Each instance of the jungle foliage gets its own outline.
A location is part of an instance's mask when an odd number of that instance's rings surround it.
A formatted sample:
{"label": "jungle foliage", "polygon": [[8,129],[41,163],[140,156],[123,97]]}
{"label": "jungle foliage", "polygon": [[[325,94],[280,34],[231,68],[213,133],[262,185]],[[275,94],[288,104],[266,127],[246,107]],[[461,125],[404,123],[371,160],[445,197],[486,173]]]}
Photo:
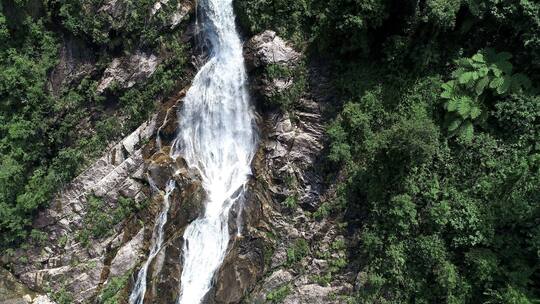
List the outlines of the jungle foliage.
{"label": "jungle foliage", "polygon": [[[120,16],[112,16],[98,9],[105,1],[69,1],[7,0],[0,2],[0,250],[25,240],[30,231],[29,227],[36,212],[50,201],[55,192],[78,173],[90,161],[101,154],[110,142],[128,134],[153,112],[155,101],[170,92],[184,75],[186,59],[184,46],[175,32],[164,26],[164,19],[173,9],[167,6],[153,16],[149,13],[154,1],[126,1],[118,11],[125,12]],[[135,48],[150,52],[170,54],[146,83],[135,85],[132,89],[111,91],[100,95],[95,92],[99,78],[112,56],[118,56],[134,51]],[[95,70],[72,82],[64,85],[56,92],[52,89],[51,76],[60,60],[61,50],[65,41],[74,41],[75,45],[80,45],[95,58]]]}
{"label": "jungle foliage", "polygon": [[[335,201],[323,204],[315,214],[319,218],[340,210],[345,216],[351,237],[359,241],[357,248],[350,248],[350,259],[363,274],[362,286],[352,302],[370,303],[538,303],[540,296],[540,100],[538,84],[540,80],[540,5],[537,1],[457,0],[396,1],[388,0],[256,0],[237,2],[240,23],[253,34],[269,27],[308,51],[310,58],[323,58],[333,66],[336,91],[343,102],[330,111],[334,117],[327,130],[331,140],[328,157],[330,167],[341,166],[341,181]],[[328,179],[335,180],[335,170],[329,170]]]}

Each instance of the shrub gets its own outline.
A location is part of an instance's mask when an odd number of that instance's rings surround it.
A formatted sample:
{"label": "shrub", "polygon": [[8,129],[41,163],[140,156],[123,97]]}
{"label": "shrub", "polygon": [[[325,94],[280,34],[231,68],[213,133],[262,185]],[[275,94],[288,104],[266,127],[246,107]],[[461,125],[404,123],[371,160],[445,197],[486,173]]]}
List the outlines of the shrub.
{"label": "shrub", "polygon": [[290,285],[286,284],[274,290],[273,290],[266,295],[266,299],[271,303],[282,303],[287,296],[291,293],[292,289]]}
{"label": "shrub", "polygon": [[286,264],[290,266],[298,262],[310,253],[309,245],[305,239],[297,239],[291,247],[287,249],[287,260]]}

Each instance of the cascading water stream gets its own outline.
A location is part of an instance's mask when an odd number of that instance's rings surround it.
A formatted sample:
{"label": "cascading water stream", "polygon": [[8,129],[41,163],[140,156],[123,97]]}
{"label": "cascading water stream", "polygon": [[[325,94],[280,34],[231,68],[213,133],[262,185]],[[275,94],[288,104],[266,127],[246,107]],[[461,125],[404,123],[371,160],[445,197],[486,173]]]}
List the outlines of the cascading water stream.
{"label": "cascading water stream", "polygon": [[232,0],[199,0],[200,24],[205,40],[208,44],[210,53],[209,59],[196,75],[179,112],[179,133],[172,150],[174,156],[183,156],[190,167],[198,169],[202,177],[203,186],[207,194],[205,213],[187,227],[184,234],[183,257],[179,304],[199,304],[211,287],[212,278],[224,259],[229,240],[228,218],[231,206],[242,196],[244,187],[251,172],[250,164],[254,154],[256,143],[252,111],[246,87],[247,78],[242,51],[242,43],[236,31]]}
{"label": "cascading water stream", "polygon": [[[179,111],[179,131],[171,149],[172,158],[183,157],[191,168],[197,169],[201,174],[203,186],[207,194],[204,214],[189,225],[184,232],[183,259],[179,304],[199,304],[211,287],[212,278],[224,259],[230,236],[228,226],[229,211],[233,204],[243,196],[246,183],[251,172],[250,164],[255,151],[256,135],[254,130],[253,115],[246,87],[247,78],[242,51],[242,44],[235,27],[232,0],[201,0],[198,4],[201,17],[198,21],[210,53],[209,59],[196,75]],[[129,304],[142,304],[145,296],[147,272],[149,266],[161,249],[163,241],[163,229],[166,222],[169,208],[169,197],[175,186],[172,176],[167,187],[163,208],[156,221],[151,250],[148,258],[139,272],[136,283],[129,300]],[[158,146],[162,146],[158,130]]]}
{"label": "cascading water stream", "polygon": [[[137,277],[137,279],[132,292],[129,298],[129,304],[142,304],[143,302],[146,291],[146,283],[147,273],[149,266],[159,252],[162,247],[164,239],[163,231],[167,220],[167,216],[170,206],[170,197],[175,187],[175,181],[171,179],[166,186],[166,192],[164,196],[163,205],[162,209],[156,219],[156,223],[153,231],[151,249],[148,258],[139,271]],[[150,178],[149,180],[152,190],[157,189]]]}

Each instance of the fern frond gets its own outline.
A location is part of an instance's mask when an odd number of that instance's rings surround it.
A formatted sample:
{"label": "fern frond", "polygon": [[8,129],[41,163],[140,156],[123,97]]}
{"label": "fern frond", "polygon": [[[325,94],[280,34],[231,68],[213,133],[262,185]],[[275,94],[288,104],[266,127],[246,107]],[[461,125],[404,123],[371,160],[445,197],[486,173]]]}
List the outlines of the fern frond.
{"label": "fern frond", "polygon": [[474,136],[474,128],[472,122],[468,121],[467,121],[461,125],[459,129],[459,137],[466,142],[470,143],[472,140]]}
{"label": "fern frond", "polygon": [[469,113],[469,117],[474,120],[474,119],[478,118],[481,114],[481,109],[475,106],[474,106],[470,109]]}
{"label": "fern frond", "polygon": [[476,85],[475,91],[478,96],[482,94],[484,90],[489,83],[490,82],[490,78],[486,76],[479,80],[477,84]]}
{"label": "fern frond", "polygon": [[448,102],[446,107],[447,111],[452,112],[456,111],[459,103],[459,99],[453,98]]}
{"label": "fern frond", "polygon": [[497,87],[497,90],[496,90],[499,95],[502,95],[508,92],[508,90],[510,87],[512,80],[513,79],[509,76],[505,76],[501,78],[502,80],[502,81],[501,85]]}
{"label": "fern frond", "polygon": [[478,53],[474,55],[473,54],[472,60],[474,60],[476,62],[481,63],[485,63],[485,59],[483,54],[479,53]]}
{"label": "fern frond", "polygon": [[489,87],[493,89],[497,89],[498,88],[503,84],[504,80],[502,77],[496,77],[498,78],[494,78],[490,83]]}
{"label": "fern frond", "polygon": [[471,105],[472,101],[469,97],[462,97],[459,100],[458,104],[457,102],[457,110],[458,114],[462,117],[467,117],[471,109]]}

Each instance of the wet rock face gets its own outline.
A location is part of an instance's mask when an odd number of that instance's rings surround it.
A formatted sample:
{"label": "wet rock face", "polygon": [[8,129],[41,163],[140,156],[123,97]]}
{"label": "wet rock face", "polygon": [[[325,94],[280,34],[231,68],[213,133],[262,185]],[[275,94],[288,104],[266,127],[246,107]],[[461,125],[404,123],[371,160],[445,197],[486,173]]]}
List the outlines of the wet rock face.
{"label": "wet rock face", "polygon": [[264,257],[261,248],[263,248],[262,239],[255,237],[245,237],[236,241],[240,244],[233,247],[233,251],[225,259],[216,279],[216,285],[214,299],[214,303],[239,303],[254,284],[262,275],[264,263]]}
{"label": "wet rock face", "polygon": [[[255,179],[262,185],[258,200],[262,205],[264,222],[269,226],[259,228],[260,236],[263,245],[252,249],[252,253],[262,247],[264,266],[263,275],[243,298],[241,303],[266,303],[274,300],[278,293],[283,303],[293,304],[300,303],[342,303],[332,295],[351,294],[354,276],[335,273],[329,261],[345,258],[345,252],[333,250],[332,245],[336,240],[343,240],[339,229],[331,222],[325,219],[320,220],[312,218],[306,211],[315,211],[328,194],[328,189],[323,179],[321,166],[326,140],[324,126],[327,122],[324,113],[326,105],[332,102],[332,88],[323,65],[313,61],[306,65],[309,88],[298,97],[286,111],[268,107],[262,104],[269,93],[281,90],[280,85],[290,86],[295,84],[269,80],[261,71],[270,65],[277,65],[287,68],[296,68],[302,58],[290,45],[270,31],[266,31],[250,39],[246,44],[244,52],[251,79],[251,88],[259,106],[261,138],[260,150],[254,163]],[[301,246],[303,254],[291,254],[291,250]],[[323,283],[313,278],[327,278],[331,282]],[[252,190],[257,195],[256,188]],[[289,206],[283,203],[289,201]]]}
{"label": "wet rock face", "polygon": [[[320,156],[326,140],[325,136],[323,111],[329,97],[312,90],[303,93],[298,99],[293,101],[293,108],[289,111],[261,106],[263,120],[262,124],[263,134],[262,144],[265,152],[266,164],[272,172],[273,186],[271,190],[278,201],[282,201],[288,197],[294,197],[300,202],[302,206],[312,211],[318,207],[323,189],[323,180],[318,167]],[[263,102],[264,97],[284,89],[281,85],[292,86],[280,80],[269,80],[259,71],[272,64],[276,64],[289,68],[297,67],[302,56],[286,42],[271,31],[266,31],[248,40],[244,51],[247,66],[251,68],[251,82],[255,97],[260,96],[258,100],[259,104]],[[324,87],[329,81],[318,71],[316,66],[309,66],[308,71],[310,80],[314,87]]]}
{"label": "wet rock face", "polygon": [[[213,304],[220,304],[241,303],[262,277],[266,268],[265,259],[265,251],[268,246],[266,238],[266,232],[270,231],[270,226],[267,222],[268,216],[266,215],[271,209],[271,200],[262,182],[255,176],[249,183],[244,197],[232,209],[229,219],[229,229],[231,238],[227,255],[215,276],[215,286],[206,297],[206,303]],[[256,157],[253,163],[256,163],[260,157]]]}
{"label": "wet rock face", "polygon": [[168,220],[164,228],[165,241],[164,245],[149,268],[147,284],[147,291],[145,298],[145,303],[174,303],[178,297],[182,268],[181,257],[183,242],[183,232],[189,223],[199,217],[204,210],[205,191],[202,186],[201,179],[197,172],[189,168],[182,158],[173,159],[169,156],[170,146],[164,146],[149,159],[148,170],[151,177],[155,182],[155,187],[160,190],[155,195],[154,200],[162,201],[165,188],[171,178],[177,185],[170,198],[170,207],[168,215]]}

